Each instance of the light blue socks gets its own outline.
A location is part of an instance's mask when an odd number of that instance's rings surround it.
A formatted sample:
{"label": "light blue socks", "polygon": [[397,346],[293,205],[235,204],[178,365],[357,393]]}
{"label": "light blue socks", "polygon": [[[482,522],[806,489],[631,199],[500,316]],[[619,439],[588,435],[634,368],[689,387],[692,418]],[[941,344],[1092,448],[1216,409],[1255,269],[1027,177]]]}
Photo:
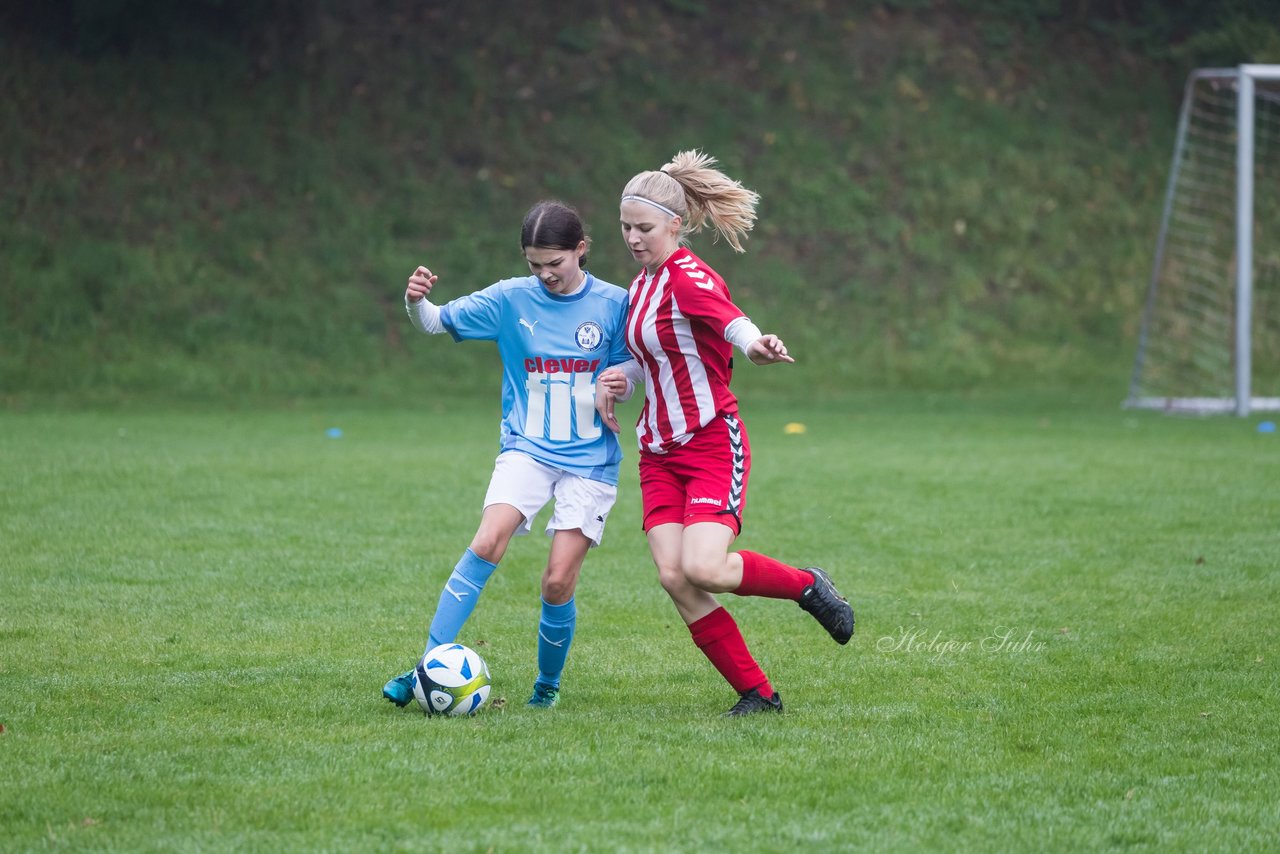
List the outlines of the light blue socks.
{"label": "light blue socks", "polygon": [[487,581],[498,566],[480,558],[469,547],[459,561],[444,587],[429,629],[429,641],[425,652],[441,644],[454,642],[465,622],[471,614]]}
{"label": "light blue socks", "polygon": [[576,625],[576,603],[572,598],[564,604],[553,605],[543,600],[538,630],[537,654],[539,673],[538,682],[548,686],[559,688],[561,674],[564,668]]}

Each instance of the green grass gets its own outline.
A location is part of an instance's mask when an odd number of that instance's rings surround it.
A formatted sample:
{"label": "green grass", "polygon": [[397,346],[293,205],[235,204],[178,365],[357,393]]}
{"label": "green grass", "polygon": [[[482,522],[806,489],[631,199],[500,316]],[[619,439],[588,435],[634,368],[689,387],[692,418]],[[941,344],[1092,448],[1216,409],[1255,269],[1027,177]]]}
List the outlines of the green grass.
{"label": "green grass", "polygon": [[[377,692],[418,651],[440,584],[473,531],[497,436],[492,402],[449,401],[421,409],[0,413],[0,836],[4,850],[794,850],[1263,850],[1277,838],[1277,627],[1280,440],[1238,419],[1182,420],[1116,411],[1112,399],[872,396],[804,407],[752,405],[745,412],[757,454],[742,546],[828,567],[859,610],[859,634],[842,649],[791,603],[724,597],[787,703],[784,717],[724,721],[733,695],[697,652],[657,583],[639,529],[633,454],[604,545],[590,556],[579,590],[580,620],[559,709],[537,714],[522,707],[532,681],[541,536],[518,539],[463,634],[489,660],[503,705],[459,721],[393,709]],[[783,435],[790,420],[807,424],[805,435]],[[1007,633],[1017,649],[986,640]]]}

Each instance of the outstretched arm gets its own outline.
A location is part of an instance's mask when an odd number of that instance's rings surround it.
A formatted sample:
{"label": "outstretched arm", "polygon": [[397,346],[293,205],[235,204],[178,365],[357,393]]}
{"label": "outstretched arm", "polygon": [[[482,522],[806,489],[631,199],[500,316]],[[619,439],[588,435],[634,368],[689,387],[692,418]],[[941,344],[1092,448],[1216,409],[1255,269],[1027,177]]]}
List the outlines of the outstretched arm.
{"label": "outstretched arm", "polygon": [[424,333],[434,334],[446,331],[440,319],[440,309],[427,298],[439,277],[425,267],[420,265],[408,279],[405,295],[406,311],[414,326]]}
{"label": "outstretched arm", "polygon": [[725,330],[724,337],[730,343],[738,347],[749,360],[758,365],[764,365],[782,362],[792,363],[796,360],[790,356],[784,343],[776,335],[763,333],[748,317],[740,316],[729,323]]}
{"label": "outstretched arm", "polygon": [[751,343],[745,351],[745,355],[755,364],[762,365],[781,363],[794,363],[795,359],[789,355],[786,347],[782,340],[773,334],[765,334]]}

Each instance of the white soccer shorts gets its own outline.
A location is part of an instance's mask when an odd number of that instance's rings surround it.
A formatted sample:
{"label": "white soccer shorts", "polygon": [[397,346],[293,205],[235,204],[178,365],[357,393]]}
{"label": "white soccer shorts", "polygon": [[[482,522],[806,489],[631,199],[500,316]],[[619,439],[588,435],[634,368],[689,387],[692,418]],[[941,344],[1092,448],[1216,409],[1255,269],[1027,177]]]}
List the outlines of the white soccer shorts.
{"label": "white soccer shorts", "polygon": [[580,529],[597,547],[602,540],[606,519],[617,498],[617,486],[585,478],[542,463],[519,451],[506,451],[498,456],[484,502],[484,508],[501,502],[517,508],[526,518],[516,534],[521,536],[530,532],[534,518],[553,497],[555,502],[553,514],[546,528],[547,536],[553,536],[555,531]]}

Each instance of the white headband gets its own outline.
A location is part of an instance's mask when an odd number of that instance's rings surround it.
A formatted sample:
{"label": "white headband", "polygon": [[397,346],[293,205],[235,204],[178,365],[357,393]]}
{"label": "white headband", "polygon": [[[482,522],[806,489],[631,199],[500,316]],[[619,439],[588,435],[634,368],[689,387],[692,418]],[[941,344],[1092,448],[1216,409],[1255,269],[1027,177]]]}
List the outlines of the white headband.
{"label": "white headband", "polygon": [[663,205],[644,197],[636,195],[624,195],[620,201],[638,201],[654,207],[662,211],[673,218],[681,215]]}

